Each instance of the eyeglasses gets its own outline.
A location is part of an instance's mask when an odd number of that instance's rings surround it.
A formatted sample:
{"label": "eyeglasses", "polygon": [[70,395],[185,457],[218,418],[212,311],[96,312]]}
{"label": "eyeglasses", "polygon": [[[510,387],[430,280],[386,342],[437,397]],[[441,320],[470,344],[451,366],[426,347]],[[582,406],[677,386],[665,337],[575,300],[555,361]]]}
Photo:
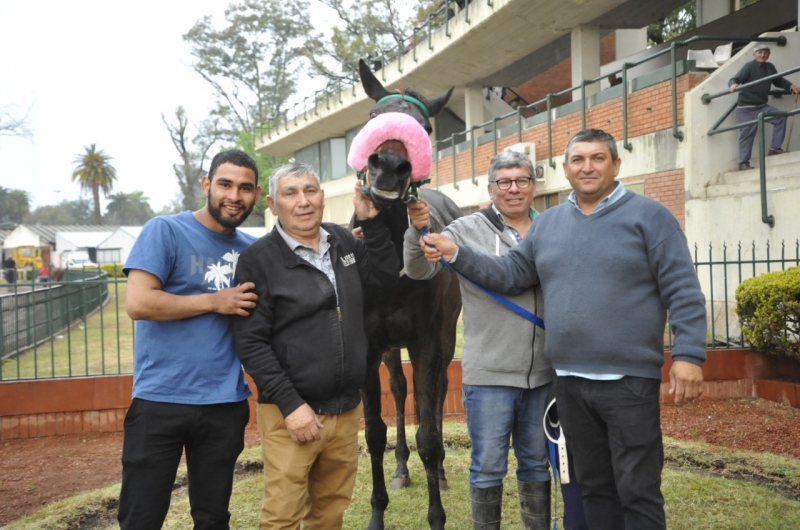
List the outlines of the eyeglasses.
{"label": "eyeglasses", "polygon": [[523,189],[528,188],[533,180],[529,177],[520,177],[516,179],[502,179],[494,181],[494,184],[501,190],[506,190],[510,189],[513,183],[516,183],[518,189]]}

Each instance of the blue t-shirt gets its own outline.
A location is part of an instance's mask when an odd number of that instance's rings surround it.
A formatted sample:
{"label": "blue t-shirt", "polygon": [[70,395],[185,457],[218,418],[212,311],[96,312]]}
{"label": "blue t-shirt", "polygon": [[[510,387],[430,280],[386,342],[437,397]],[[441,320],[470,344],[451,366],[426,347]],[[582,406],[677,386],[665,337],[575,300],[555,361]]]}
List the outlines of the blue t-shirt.
{"label": "blue t-shirt", "polygon": [[[190,318],[163,322],[140,320],[136,322],[133,397],[156,401],[198,405],[235,402],[246,399],[251,393],[243,377],[243,371],[234,350],[229,316],[211,312]],[[235,285],[233,277],[239,253],[256,239],[240,231],[230,234],[223,234],[207,229],[188,211],[177,215],[156,217],[145,225],[133,248],[123,269],[126,275],[132,269],[146,271],[160,279],[165,292],[180,295],[194,295],[217,291]]]}

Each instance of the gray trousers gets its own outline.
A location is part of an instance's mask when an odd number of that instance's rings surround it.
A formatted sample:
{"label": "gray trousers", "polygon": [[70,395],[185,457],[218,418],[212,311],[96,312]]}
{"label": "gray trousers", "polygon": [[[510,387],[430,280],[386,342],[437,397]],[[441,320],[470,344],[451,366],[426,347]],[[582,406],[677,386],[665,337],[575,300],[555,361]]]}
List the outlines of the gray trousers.
{"label": "gray trousers", "polygon": [[[740,129],[739,144],[739,164],[743,164],[749,162],[751,155],[753,145],[757,131],[757,124],[753,124]],[[763,112],[778,111],[775,107],[765,104],[765,105],[754,107],[737,107],[736,112],[736,116],[739,123],[745,122],[757,119],[759,114]],[[776,149],[781,147],[784,141],[785,133],[786,117],[769,119],[769,122],[773,124],[773,135],[770,149]]]}

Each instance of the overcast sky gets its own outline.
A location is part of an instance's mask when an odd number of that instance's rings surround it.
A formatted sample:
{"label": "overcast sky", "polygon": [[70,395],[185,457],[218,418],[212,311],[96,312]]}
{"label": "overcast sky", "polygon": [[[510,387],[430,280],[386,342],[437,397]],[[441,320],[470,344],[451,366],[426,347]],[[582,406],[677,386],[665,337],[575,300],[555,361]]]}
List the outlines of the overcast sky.
{"label": "overcast sky", "polygon": [[111,156],[119,178],[112,192],[143,190],[156,212],[176,197],[179,188],[171,166],[178,159],[160,115],[172,116],[176,107],[183,104],[192,122],[199,123],[215,102],[210,88],[190,67],[189,45],[180,38],[200,17],[209,14],[221,22],[228,0],[173,1],[169,0],[104,1],[92,0],[0,0],[0,106],[15,105],[18,114],[33,105],[29,119],[34,132],[33,141],[0,136],[0,186],[29,191],[33,208],[79,197],[80,187],[71,181],[75,157],[93,142]]}

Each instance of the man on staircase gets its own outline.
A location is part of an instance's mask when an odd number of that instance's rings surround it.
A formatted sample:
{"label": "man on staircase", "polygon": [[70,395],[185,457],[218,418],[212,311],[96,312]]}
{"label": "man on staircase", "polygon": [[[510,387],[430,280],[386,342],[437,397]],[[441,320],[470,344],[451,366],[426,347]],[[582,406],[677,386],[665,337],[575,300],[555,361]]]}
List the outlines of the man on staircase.
{"label": "man on staircase", "polygon": [[[739,123],[755,120],[760,113],[779,110],[767,104],[770,90],[770,81],[765,81],[756,85],[744,89],[739,92],[736,116]],[[770,47],[765,44],[760,44],[755,47],[754,54],[754,60],[746,63],[728,83],[731,93],[740,85],[756,81],[778,73],[776,67],[771,63],[767,61],[770,55]],[[757,130],[757,124],[752,124],[740,129],[739,144],[739,170],[747,170],[752,168],[749,162],[751,157],[752,148]],[[782,117],[769,120],[773,125],[773,136],[770,148],[767,155],[776,155],[784,152],[782,146],[785,134],[786,119]],[[772,79],[772,84],[795,94],[800,93],[800,87],[781,77]]]}

